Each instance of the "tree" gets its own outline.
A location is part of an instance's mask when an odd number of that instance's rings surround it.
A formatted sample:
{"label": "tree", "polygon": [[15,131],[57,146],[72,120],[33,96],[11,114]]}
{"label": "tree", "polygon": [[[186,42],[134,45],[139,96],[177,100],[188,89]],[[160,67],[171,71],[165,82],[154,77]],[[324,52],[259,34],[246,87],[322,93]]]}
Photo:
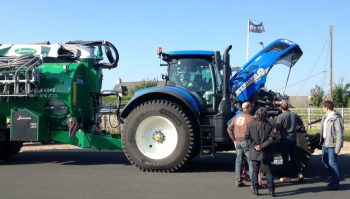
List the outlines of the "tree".
{"label": "tree", "polygon": [[346,95],[348,99],[347,102],[347,107],[350,107],[350,83],[347,83],[345,86],[346,91]]}
{"label": "tree", "polygon": [[349,98],[349,96],[348,94],[350,85],[349,83],[344,85],[343,83],[343,79],[341,78],[338,84],[334,84],[333,95],[333,100],[335,107],[347,107]]}
{"label": "tree", "polygon": [[133,96],[135,93],[137,91],[141,89],[150,87],[157,86],[158,82],[158,80],[156,79],[151,80],[147,79],[148,80],[143,80],[137,83],[134,87],[129,89],[128,94],[129,96]]}
{"label": "tree", "polygon": [[321,107],[320,106],[323,100],[324,95],[324,91],[323,90],[320,86],[317,85],[313,88],[312,88],[310,92],[311,98],[310,100],[312,105],[317,107]]}

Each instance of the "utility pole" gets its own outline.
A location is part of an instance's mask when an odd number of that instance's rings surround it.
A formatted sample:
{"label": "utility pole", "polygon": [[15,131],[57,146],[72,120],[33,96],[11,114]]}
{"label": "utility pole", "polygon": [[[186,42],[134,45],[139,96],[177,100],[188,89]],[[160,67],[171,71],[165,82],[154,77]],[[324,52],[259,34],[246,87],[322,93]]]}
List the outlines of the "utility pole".
{"label": "utility pole", "polygon": [[332,75],[333,73],[332,68],[333,68],[332,64],[333,52],[332,53],[333,49],[333,25],[331,25],[330,28],[330,97],[332,101],[333,99],[333,75]]}

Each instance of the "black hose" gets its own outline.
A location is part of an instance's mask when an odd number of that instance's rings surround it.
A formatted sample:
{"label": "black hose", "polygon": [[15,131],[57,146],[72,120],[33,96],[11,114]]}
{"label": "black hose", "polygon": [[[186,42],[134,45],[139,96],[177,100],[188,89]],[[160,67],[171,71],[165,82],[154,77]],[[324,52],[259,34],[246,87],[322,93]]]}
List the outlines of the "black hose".
{"label": "black hose", "polygon": [[[104,46],[105,48],[105,53],[110,63],[104,63],[98,64],[99,67],[104,68],[110,69],[112,68],[116,68],[118,64],[119,60],[119,53],[115,46],[111,43],[107,41],[84,41],[79,40],[75,41],[70,41],[65,44],[76,44],[84,46]],[[115,58],[113,56],[112,51],[114,52]]]}
{"label": "black hose", "polygon": [[309,126],[322,121],[322,119],[319,119],[312,121],[309,123],[308,122],[308,126]]}
{"label": "black hose", "polygon": [[[114,108],[110,108],[110,111],[105,113],[101,113],[100,111],[100,115],[98,118],[99,123],[97,125],[99,129],[101,129],[100,127],[101,117],[104,115],[108,115],[108,121],[111,128],[116,128],[121,124],[124,122],[121,120],[120,113],[122,99],[118,92],[116,91],[112,91],[106,90],[97,95],[101,97],[104,96],[108,96],[115,95],[117,98],[117,103],[116,108],[114,113],[112,110]],[[118,122],[116,126],[113,126],[112,122],[110,117],[113,113],[116,117]]]}
{"label": "black hose", "polygon": [[117,99],[118,97],[118,101],[117,104],[118,102],[117,106],[116,115],[118,122],[118,124],[122,124],[124,122],[121,120],[120,113],[122,99],[120,95],[118,94],[116,95],[118,95]]}

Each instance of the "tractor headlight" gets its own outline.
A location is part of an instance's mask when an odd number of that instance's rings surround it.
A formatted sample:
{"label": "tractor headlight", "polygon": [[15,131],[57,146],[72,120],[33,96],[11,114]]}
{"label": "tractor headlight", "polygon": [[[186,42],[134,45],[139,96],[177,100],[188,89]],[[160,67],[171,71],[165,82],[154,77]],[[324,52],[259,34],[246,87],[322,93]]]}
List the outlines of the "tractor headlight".
{"label": "tractor headlight", "polygon": [[48,105],[44,108],[47,110],[51,113],[56,116],[65,116],[67,114],[68,110],[68,108],[62,100],[55,99],[51,99],[47,104]]}

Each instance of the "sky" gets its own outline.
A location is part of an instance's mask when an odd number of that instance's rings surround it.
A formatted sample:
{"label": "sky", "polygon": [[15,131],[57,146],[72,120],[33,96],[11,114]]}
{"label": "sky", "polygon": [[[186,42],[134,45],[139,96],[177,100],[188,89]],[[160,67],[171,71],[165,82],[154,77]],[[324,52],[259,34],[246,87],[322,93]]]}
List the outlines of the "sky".
{"label": "sky", "polygon": [[[247,33],[247,24],[249,18],[255,23],[264,22],[265,33],[250,33],[249,53],[251,57],[261,49],[260,40],[266,45],[277,39],[284,38],[291,40],[300,45],[304,54],[292,69],[285,93],[290,96],[301,95],[309,95],[311,90],[316,84],[324,88],[325,92],[329,92],[329,58],[330,44],[329,33],[330,25],[334,26],[333,41],[333,79],[335,83],[350,83],[350,65],[348,61],[350,41],[349,37],[350,31],[350,0],[295,0],[291,1],[277,0],[178,0],[174,1],[166,0],[101,0],[97,1],[69,0],[52,1],[36,0],[21,1],[17,0],[1,0],[1,9],[0,16],[2,23],[0,43],[28,43],[40,41],[49,41],[53,43],[62,43],[72,40],[106,40],[111,42],[118,48],[120,59],[118,68],[104,72],[103,90],[112,89],[119,76],[124,82],[156,79],[161,80],[161,74],[165,73],[165,67],[159,66],[159,59],[155,52],[158,47],[162,47],[165,51],[182,50],[205,50],[222,51],[230,44],[234,45],[231,51],[231,66],[242,66],[246,63]],[[269,89],[283,93],[288,73],[288,67],[281,65],[276,65],[269,74],[266,86]]]}

